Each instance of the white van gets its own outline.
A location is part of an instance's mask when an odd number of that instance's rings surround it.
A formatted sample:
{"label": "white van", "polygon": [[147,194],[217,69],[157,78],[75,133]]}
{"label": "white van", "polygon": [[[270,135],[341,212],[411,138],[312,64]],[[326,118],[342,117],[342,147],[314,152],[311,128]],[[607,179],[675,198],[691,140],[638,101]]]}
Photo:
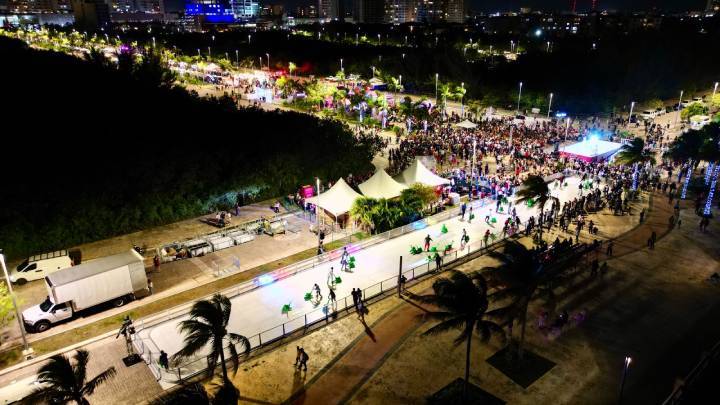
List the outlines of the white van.
{"label": "white van", "polygon": [[649,110],[644,110],[641,115],[642,118],[646,120],[650,120],[655,118],[656,116],[656,112],[657,111],[648,109]]}
{"label": "white van", "polygon": [[32,256],[27,259],[10,272],[10,281],[21,285],[29,281],[44,279],[44,277],[53,272],[72,266],[73,262],[67,250],[58,251]]}

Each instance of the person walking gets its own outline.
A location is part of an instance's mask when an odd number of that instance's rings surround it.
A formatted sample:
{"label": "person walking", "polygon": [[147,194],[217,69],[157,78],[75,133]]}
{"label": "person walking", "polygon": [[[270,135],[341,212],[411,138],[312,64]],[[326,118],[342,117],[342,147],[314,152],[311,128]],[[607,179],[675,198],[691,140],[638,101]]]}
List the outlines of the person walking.
{"label": "person walking", "polygon": [[467,204],[465,203],[464,202],[461,206],[461,221],[465,219],[464,218],[467,208]]}
{"label": "person walking", "polygon": [[358,301],[358,318],[361,319],[362,322],[365,323],[365,318],[364,320],[365,312],[365,306],[364,302],[360,299]]}
{"label": "person walking", "polygon": [[300,364],[302,356],[302,350],[303,350],[300,346],[296,346],[296,357],[294,365],[296,367]]}
{"label": "person walking", "polygon": [[331,289],[329,293],[329,303],[336,303],[336,295],[334,291],[334,290]]}
{"label": "person walking", "polygon": [[642,223],[643,223],[644,218],[645,214],[645,208],[643,208],[640,213],[639,216],[639,222]]}
{"label": "person walking", "polygon": [[351,294],[353,301],[354,309],[355,307],[356,311],[358,310],[358,306],[359,298],[357,290],[354,288],[353,287]]}
{"label": "person walking", "polygon": [[307,362],[309,359],[309,357],[304,348],[300,348],[300,361],[298,365],[298,370],[303,369],[303,371],[307,371]]}
{"label": "person walking", "polygon": [[165,351],[161,350],[159,358],[159,365],[166,370],[170,369],[169,368],[169,360],[168,355]]}
{"label": "person walking", "polygon": [[320,288],[316,282],[313,287],[313,288],[315,295],[315,300],[319,302],[322,298],[321,292]]}
{"label": "person walking", "polygon": [[342,255],[340,260],[341,266],[341,271],[348,271],[348,262],[349,254],[347,251],[347,247],[345,247],[344,246]]}
{"label": "person walking", "polygon": [[612,257],[613,255],[613,253],[614,241],[610,241],[608,244],[606,251],[606,255]]}
{"label": "person walking", "polygon": [[152,281],[151,278],[148,278],[147,281],[147,286],[149,294],[149,295],[153,295],[154,285]]}
{"label": "person walking", "polygon": [[436,271],[439,272],[441,271],[442,261],[442,257],[438,254],[440,253],[436,252],[434,257],[436,265]]}
{"label": "person walking", "polygon": [[401,274],[398,281],[399,281],[398,284],[400,288],[400,293],[404,293],[406,290],[406,285],[407,279],[405,275],[403,274]]}

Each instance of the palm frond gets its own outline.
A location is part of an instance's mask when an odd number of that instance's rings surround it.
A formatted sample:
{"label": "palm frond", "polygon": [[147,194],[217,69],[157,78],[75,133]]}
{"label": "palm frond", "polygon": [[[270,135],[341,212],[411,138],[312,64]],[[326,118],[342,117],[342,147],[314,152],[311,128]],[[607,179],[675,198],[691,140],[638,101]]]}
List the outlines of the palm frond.
{"label": "palm frond", "polygon": [[97,387],[112,378],[117,374],[115,367],[110,367],[89,381],[85,384],[82,390],[83,395],[92,395]]}

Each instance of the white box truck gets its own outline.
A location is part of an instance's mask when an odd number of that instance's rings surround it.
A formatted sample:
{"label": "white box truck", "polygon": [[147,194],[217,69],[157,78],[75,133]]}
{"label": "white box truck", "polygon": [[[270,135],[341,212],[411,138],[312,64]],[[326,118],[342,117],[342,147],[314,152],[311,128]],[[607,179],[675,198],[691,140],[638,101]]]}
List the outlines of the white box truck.
{"label": "white box truck", "polygon": [[135,298],[135,292],[147,289],[147,279],[142,256],[133,249],[127,252],[95,260],[55,272],[45,277],[48,296],[44,302],[29,308],[22,312],[23,321],[28,331],[42,332],[50,328],[53,324],[73,317],[76,312],[92,307],[99,304],[111,301],[114,306],[118,307]]}

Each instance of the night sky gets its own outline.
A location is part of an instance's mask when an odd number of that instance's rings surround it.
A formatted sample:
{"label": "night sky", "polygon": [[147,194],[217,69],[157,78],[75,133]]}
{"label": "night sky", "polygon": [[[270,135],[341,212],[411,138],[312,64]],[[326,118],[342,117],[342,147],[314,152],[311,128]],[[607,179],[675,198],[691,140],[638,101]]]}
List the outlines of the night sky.
{"label": "night sky", "polygon": [[[599,0],[599,9],[612,9],[633,11],[650,9],[654,7],[664,10],[672,11],[703,10],[707,4],[707,0]],[[472,10],[485,12],[517,10],[521,7],[528,7],[540,10],[567,10],[571,0],[467,0],[467,6]],[[291,9],[299,5],[317,4],[317,0],[260,0],[261,4],[282,4]],[[170,8],[181,8],[185,0],[166,0],[166,5]],[[577,0],[578,11],[590,9],[591,0]],[[350,5],[352,0],[345,0],[346,4]]]}

